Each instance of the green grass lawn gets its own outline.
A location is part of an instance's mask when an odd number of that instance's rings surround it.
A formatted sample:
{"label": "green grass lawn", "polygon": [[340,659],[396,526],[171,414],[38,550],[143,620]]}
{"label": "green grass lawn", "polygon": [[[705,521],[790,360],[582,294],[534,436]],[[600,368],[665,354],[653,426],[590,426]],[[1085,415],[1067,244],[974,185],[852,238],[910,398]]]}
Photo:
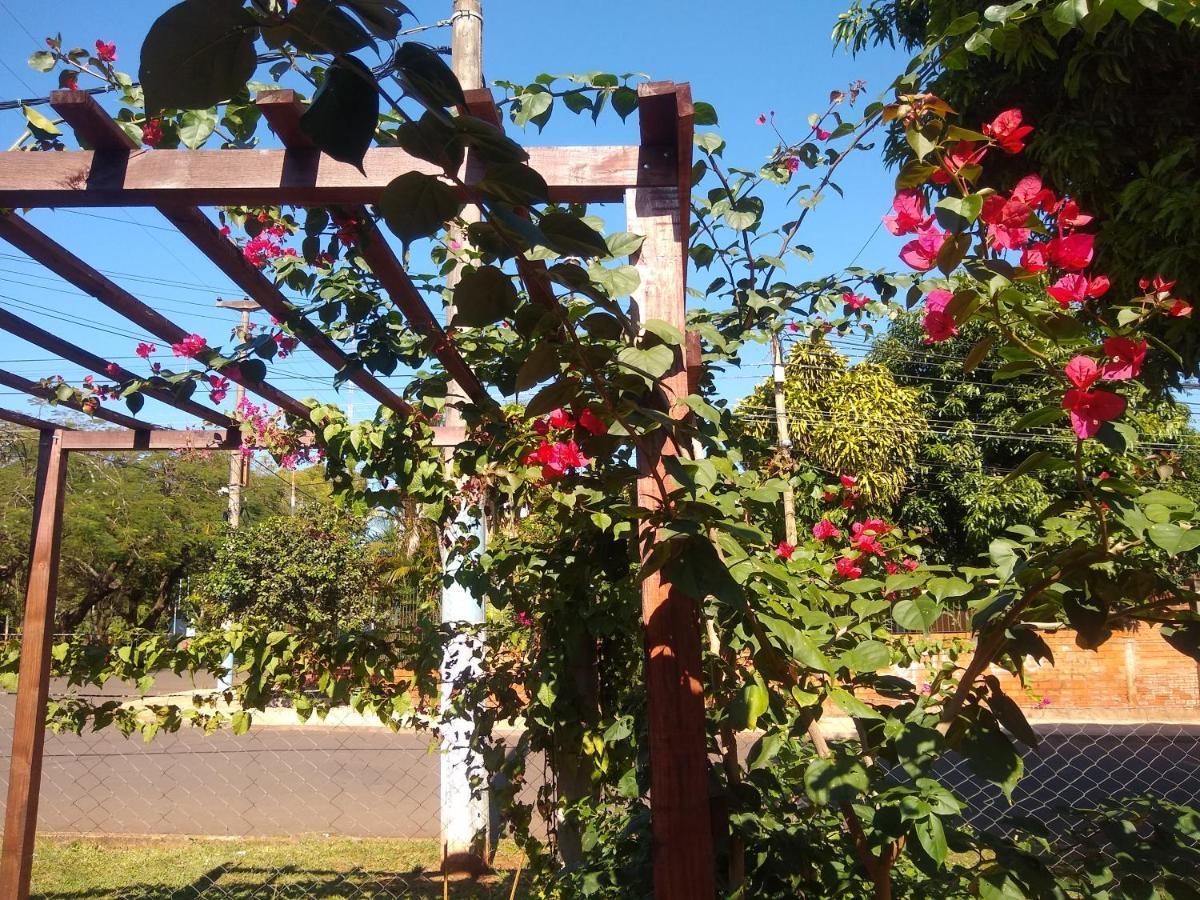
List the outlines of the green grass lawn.
{"label": "green grass lawn", "polygon": [[[42,900],[191,900],[198,897],[219,900],[299,900],[303,898],[355,898],[442,898],[444,885],[438,872],[439,848],[437,841],[363,840],[311,838],[291,839],[115,838],[42,837],[37,842],[33,866],[32,897]],[[508,899],[520,855],[513,845],[504,842],[493,860],[497,873],[477,880],[450,880],[449,897]],[[516,897],[527,896],[519,886]]]}

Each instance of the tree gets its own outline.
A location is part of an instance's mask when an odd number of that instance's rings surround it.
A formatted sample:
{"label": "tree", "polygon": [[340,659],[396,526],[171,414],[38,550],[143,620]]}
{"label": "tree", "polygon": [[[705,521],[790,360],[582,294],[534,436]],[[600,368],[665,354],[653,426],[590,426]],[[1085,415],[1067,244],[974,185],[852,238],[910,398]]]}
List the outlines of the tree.
{"label": "tree", "polygon": [[290,628],[307,633],[359,627],[369,624],[386,624],[387,612],[373,578],[374,555],[370,551],[365,518],[306,507],[296,515],[277,515],[228,533],[216,548],[211,566],[198,581],[192,597],[200,613],[201,627],[222,628],[226,622],[263,623]]}
{"label": "tree", "polygon": [[[1179,296],[1200,298],[1200,108],[1200,84],[1194,63],[1200,52],[1200,29],[1195,4],[1112,0],[1074,5],[1046,0],[1005,5],[981,0],[857,0],[839,20],[834,36],[857,52],[872,42],[938,48],[941,64],[924,84],[968,119],[985,123],[1004,110],[1018,107],[1037,127],[1024,156],[992,159],[985,169],[985,184],[1006,189],[1034,170],[1098,217],[1096,267],[1110,276],[1118,294],[1134,294],[1140,280],[1159,274],[1178,281]],[[1161,328],[1185,359],[1184,374],[1196,375],[1200,355],[1200,336],[1195,329]],[[909,158],[902,128],[892,131],[887,158],[895,163]]]}

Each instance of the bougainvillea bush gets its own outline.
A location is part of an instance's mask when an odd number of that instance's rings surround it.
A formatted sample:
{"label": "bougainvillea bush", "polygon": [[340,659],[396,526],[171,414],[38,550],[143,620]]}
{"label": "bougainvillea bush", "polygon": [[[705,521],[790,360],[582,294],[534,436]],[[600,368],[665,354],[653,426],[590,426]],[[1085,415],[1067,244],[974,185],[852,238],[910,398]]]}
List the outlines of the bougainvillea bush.
{"label": "bougainvillea bush", "polygon": [[[419,499],[431,520],[450,521],[461,504],[487,506],[498,526],[486,551],[456,571],[505,615],[487,631],[485,677],[454,686],[455,703],[484,708],[475,720],[488,764],[507,775],[500,808],[529,855],[538,892],[549,897],[649,895],[649,818],[639,581],[653,570],[698,600],[721,891],[739,897],[1118,896],[1187,896],[1197,872],[1195,813],[1164,805],[1105,806],[1083,813],[1071,866],[1062,865],[1065,835],[981,834],[963,823],[964,803],[939,781],[937,763],[953,752],[1011,796],[1037,734],[991,672],[1050,657],[1033,623],[1067,622],[1089,648],[1134,622],[1154,623],[1179,651],[1200,659],[1200,625],[1180,573],[1200,545],[1194,504],[1165,484],[1141,479],[1139,437],[1125,411],[1147,359],[1175,360],[1172,341],[1193,326],[1191,304],[1151,271],[1137,296],[1114,296],[1104,272],[1094,271],[1091,215],[1032,172],[1003,191],[976,188],[991,160],[1019,157],[1032,128],[1017,107],[968,123],[919,85],[934,64],[924,56],[878,102],[868,103],[861,83],[837,92],[796,136],[765,113],[780,142],[763,166],[730,167],[713,108],[697,104],[689,326],[700,338],[706,368],[697,388],[666,415],[661,379],[681,364],[685,334],[665,322],[637,318],[639,234],[605,231],[592,209],[552,204],[512,138],[463,114],[462,90],[434,50],[396,39],[406,8],[392,1],[186,0],[156,21],[142,50],[140,88],[105,62],[87,67],[124,88],[123,122],[150,146],[195,145],[197,121],[232,146],[253,142],[255,115],[247,101],[259,37],[278,55],[272,76],[314,90],[303,127],[328,154],[357,163],[371,142],[397,144],[445,169],[445,180],[405,173],[387,187],[374,213],[416,260],[426,248],[439,276],[459,271],[450,336],[491,389],[495,403],[449,402],[445,371],[425,365],[405,390],[418,414],[351,422],[335,406],[313,406],[308,422],[242,410],[255,445],[284,457],[311,431],[330,480],[349,498],[388,508]],[[986,555],[967,568],[931,564],[920,535],[883,518],[853,471],[802,466],[770,448],[770,429],[745,429],[715,390],[716,380],[785,332],[819,344],[826,333],[873,328],[900,304],[919,310],[929,345],[981,329],[965,367],[995,366],[994,379],[1042,385],[1043,403],[1019,423],[1043,444],[1007,477],[1045,469],[1069,473],[1075,488],[1027,524],[995,536]],[[242,627],[182,644],[151,637],[124,649],[58,647],[56,662],[79,683],[115,676],[148,684],[156,670],[219,668],[231,643],[246,674],[232,727],[250,728],[254,710],[283,693],[307,716],[346,702],[392,726],[437,726],[435,669],[451,629],[428,623],[416,639],[356,630],[320,637]],[[433,348],[391,306],[359,252],[376,234],[342,210],[261,209],[221,214],[248,257],[305,300],[299,308],[376,373],[424,365]],[[911,147],[885,226],[896,237],[897,273],[853,269],[817,280],[792,281],[788,267],[809,253],[796,239],[844,160],[884,128],[898,129]],[[636,108],[635,76],[594,75],[501,83],[512,125],[546,125],[554,111],[627,115]],[[145,384],[209,389],[228,365],[255,376],[282,346],[275,330],[220,350],[199,339],[174,351],[193,367],[104,388],[134,398]],[[155,717],[77,698],[56,703],[55,723],[77,728],[113,722],[131,732],[224,723],[217,710],[157,708]],[[636,450],[663,435],[679,447],[662,507],[638,508]],[[515,796],[534,753],[543,753],[553,776],[538,803],[553,827],[543,843]],[[971,611],[975,647],[947,647],[921,636],[952,603]],[[469,435],[447,470],[430,431],[448,402],[460,403]],[[475,188],[481,220],[466,224],[453,182],[468,147],[486,172]],[[1122,854],[1089,856],[1084,835],[1117,835]],[[533,261],[543,261],[552,305],[530,299]],[[854,739],[823,729],[832,714],[852,721]],[[641,521],[658,525],[659,544],[638,546]],[[46,69],[79,62],[52,44]],[[492,726],[520,719],[524,730],[500,737]],[[891,672],[913,665],[927,674],[916,683]],[[784,529],[790,511],[800,519],[794,540]],[[474,548],[464,540],[446,549],[453,558]],[[412,686],[391,676],[398,668],[415,672]]]}

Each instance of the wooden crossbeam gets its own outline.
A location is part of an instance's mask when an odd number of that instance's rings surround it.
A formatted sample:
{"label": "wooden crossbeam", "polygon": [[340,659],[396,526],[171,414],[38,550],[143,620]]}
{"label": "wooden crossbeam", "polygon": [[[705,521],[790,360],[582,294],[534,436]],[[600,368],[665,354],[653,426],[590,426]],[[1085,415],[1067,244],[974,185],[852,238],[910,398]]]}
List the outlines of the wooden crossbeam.
{"label": "wooden crossbeam", "polygon": [[47,401],[53,401],[65,407],[126,428],[148,430],[158,429],[159,426],[148,423],[98,405],[92,413],[86,413],[79,402],[73,399],[63,401],[58,399],[54,391],[30,380],[0,368],[0,385],[16,390]]}
{"label": "wooden crossbeam", "polygon": [[[123,152],[81,150],[50,153],[0,152],[0,208],[156,206],[167,204],[210,205],[286,205],[323,206],[374,203],[386,185],[398,175],[411,171],[440,176],[440,168],[391,146],[369,149],[362,170],[320,154],[277,150],[142,150]],[[547,182],[550,198],[557,202],[619,202],[628,186],[675,186],[676,164],[669,148],[643,148],[632,146],[528,147],[529,163]],[[481,174],[465,167],[457,175],[467,187],[464,199]]]}
{"label": "wooden crossbeam", "polygon": [[[71,362],[103,376],[123,381],[135,379],[140,377],[125,368],[110,362],[78,346],[46,331],[0,308],[0,328]],[[235,427],[233,420],[218,411],[205,406],[191,399],[178,398],[168,390],[147,387],[141,392],[168,405],[224,428]]]}
{"label": "wooden crossbeam", "polygon": [[57,429],[68,429],[68,426],[41,419],[16,411],[0,408],[0,420],[23,427],[34,429],[40,431],[47,431]]}
{"label": "wooden crossbeam", "polygon": [[138,430],[76,431],[62,435],[62,446],[64,450],[91,452],[135,450],[141,451],[160,450],[237,450],[241,445],[241,431],[236,428],[216,430],[175,430],[161,429],[150,431]]}
{"label": "wooden crossbeam", "polygon": [[[0,216],[0,236],[29,256],[80,290],[96,299],[159,339],[169,343],[178,343],[188,336],[186,331],[138,299],[14,213]],[[236,366],[228,366],[220,373],[278,407],[296,416],[307,419],[310,411],[309,407],[266,382],[256,382],[241,375]]]}
{"label": "wooden crossbeam", "polygon": [[[413,330],[430,340],[432,352],[472,400],[488,408],[494,407],[495,403],[472,370],[467,365],[428,307],[426,303],[365,208],[357,204],[345,211],[346,215],[360,222],[361,248],[362,255],[394,303],[401,309]],[[271,128],[290,150],[312,151],[312,144],[298,124],[304,108],[294,91],[283,90],[265,93],[255,100]]]}

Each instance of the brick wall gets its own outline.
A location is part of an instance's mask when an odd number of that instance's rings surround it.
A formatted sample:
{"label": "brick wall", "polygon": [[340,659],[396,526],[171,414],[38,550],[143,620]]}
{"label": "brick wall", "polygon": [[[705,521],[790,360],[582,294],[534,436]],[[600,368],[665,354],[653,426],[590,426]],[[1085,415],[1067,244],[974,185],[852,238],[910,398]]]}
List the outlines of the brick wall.
{"label": "brick wall", "polygon": [[[1117,632],[1097,650],[1084,650],[1076,644],[1074,631],[1063,630],[1042,633],[1054,656],[1054,664],[1028,662],[1024,689],[1016,678],[993,667],[990,672],[999,678],[1005,692],[1025,708],[1032,718],[1062,719],[1074,718],[1152,720],[1200,714],[1200,672],[1195,661],[1173,649],[1161,636],[1158,628],[1140,624],[1136,630]],[[930,674],[919,667],[896,672],[918,684],[930,681]],[[942,635],[943,640],[971,641],[970,634]]]}

